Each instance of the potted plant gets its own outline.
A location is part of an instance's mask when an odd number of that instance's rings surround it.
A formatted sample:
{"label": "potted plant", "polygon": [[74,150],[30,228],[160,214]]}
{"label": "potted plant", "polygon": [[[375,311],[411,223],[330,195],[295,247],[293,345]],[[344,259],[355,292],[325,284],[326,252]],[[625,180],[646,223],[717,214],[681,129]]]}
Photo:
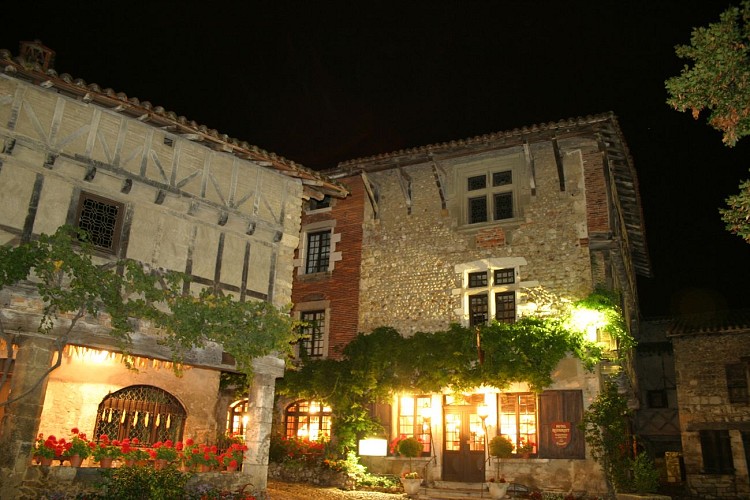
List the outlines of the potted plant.
{"label": "potted plant", "polygon": [[178,450],[176,449],[172,440],[167,440],[163,442],[160,441],[153,444],[153,448],[148,453],[155,462],[154,465],[156,469],[162,469],[169,463],[175,462],[179,454]]}
{"label": "potted plant", "polygon": [[398,450],[399,454],[408,458],[409,458],[409,472],[402,475],[401,480],[406,494],[411,496],[419,493],[419,489],[421,485],[421,480],[417,472],[412,471],[412,458],[419,456],[422,451],[422,444],[416,439],[412,437],[408,437],[398,442]]}
{"label": "potted plant", "polygon": [[139,443],[138,437],[131,440],[126,438],[121,441],[121,456],[124,461],[126,466],[133,466],[139,464],[144,464],[150,457],[147,451],[137,446]]}
{"label": "potted plant", "polygon": [[524,458],[529,458],[533,452],[535,444],[522,438],[519,445],[517,449],[517,453]]}
{"label": "potted plant", "polygon": [[232,472],[236,470],[242,462],[244,456],[244,452],[248,449],[246,445],[239,443],[232,443],[229,448],[224,454],[220,455],[219,460],[222,466],[226,467],[228,472]]}
{"label": "potted plant", "polygon": [[92,449],[92,454],[94,461],[99,462],[101,468],[111,468],[113,460],[119,458],[121,454],[120,444],[118,440],[114,440],[110,441],[109,437],[105,434],[102,434],[99,439],[99,443],[91,443]]}
{"label": "potted plant", "polygon": [[34,455],[40,463],[42,465],[48,466],[52,464],[52,460],[57,456],[57,439],[52,434],[45,439],[41,432],[36,439],[34,450]]}
{"label": "potted plant", "polygon": [[494,459],[496,470],[495,477],[500,479],[490,482],[489,488],[492,498],[501,498],[505,497],[509,485],[500,474],[500,458],[510,458],[513,452],[514,444],[508,437],[501,435],[496,435],[489,443],[489,453]]}
{"label": "potted plant", "polygon": [[69,459],[71,466],[77,467],[81,465],[82,461],[88,457],[91,453],[91,448],[85,433],[80,432],[78,428],[71,429],[72,438],[65,446],[64,456]]}

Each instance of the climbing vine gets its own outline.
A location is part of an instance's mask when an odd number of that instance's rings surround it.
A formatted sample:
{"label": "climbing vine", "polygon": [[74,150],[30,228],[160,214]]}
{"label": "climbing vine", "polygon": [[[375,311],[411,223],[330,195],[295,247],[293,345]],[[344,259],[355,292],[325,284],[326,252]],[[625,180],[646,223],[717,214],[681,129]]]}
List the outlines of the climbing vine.
{"label": "climbing vine", "polygon": [[[515,382],[527,382],[532,390],[539,391],[552,384],[551,374],[560,361],[570,353],[577,357],[589,371],[603,358],[605,352],[601,346],[586,339],[585,332],[580,330],[563,315],[559,314],[551,317],[524,317],[512,324],[495,322],[474,329],[454,324],[444,331],[416,333],[409,337],[402,336],[396,329],[388,327],[378,328],[367,334],[361,333],[344,348],[341,359],[306,360],[298,370],[288,370],[278,387],[279,393],[288,397],[325,400],[332,408],[334,416],[333,431],[342,446],[352,445],[354,438],[379,427],[370,419],[368,410],[371,403],[388,402],[393,394],[400,391],[435,392],[448,388],[459,391],[482,385],[487,385],[501,388]],[[597,291],[585,301],[573,304],[573,309],[589,305],[600,314],[597,328],[611,328],[620,345],[632,346],[633,342],[627,333],[613,298]]]}
{"label": "climbing vine", "polygon": [[[146,268],[143,264],[130,260],[95,259],[93,248],[82,231],[69,226],[62,226],[53,235],[42,234],[38,239],[15,246],[0,246],[0,289],[6,293],[19,293],[31,300],[41,300],[42,308],[38,331],[52,339],[57,360],[44,376],[60,365],[64,347],[69,343],[82,319],[97,316],[99,323],[109,327],[108,334],[117,340],[121,350],[127,354],[131,348],[135,319],[148,321],[160,331],[159,341],[171,348],[174,361],[181,362],[188,349],[204,346],[208,341],[221,343],[225,351],[234,356],[239,370],[250,376],[254,358],[274,353],[287,353],[299,336],[288,313],[262,301],[240,301],[209,288],[204,288],[196,294],[184,293],[189,287],[189,277],[180,273]],[[16,328],[7,329],[6,324],[10,319],[0,318],[0,335],[6,350],[0,386],[7,383],[15,337],[19,334]],[[25,395],[19,394],[0,404],[7,405]]]}

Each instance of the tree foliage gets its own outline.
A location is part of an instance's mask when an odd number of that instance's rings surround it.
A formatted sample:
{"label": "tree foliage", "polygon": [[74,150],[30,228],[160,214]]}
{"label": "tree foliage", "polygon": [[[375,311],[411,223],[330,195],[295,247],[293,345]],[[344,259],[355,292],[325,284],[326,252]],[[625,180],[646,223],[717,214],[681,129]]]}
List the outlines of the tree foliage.
{"label": "tree foliage", "polygon": [[[31,286],[44,305],[38,331],[54,339],[57,361],[50,371],[60,365],[62,353],[82,318],[92,316],[109,327],[109,334],[117,340],[120,348],[127,354],[132,346],[131,335],[138,320],[145,320],[161,332],[159,341],[171,348],[175,361],[182,361],[185,352],[192,348],[205,346],[207,342],[217,342],[236,359],[238,369],[249,375],[252,371],[252,360],[259,356],[290,351],[290,344],[298,339],[293,322],[287,313],[266,302],[256,301],[240,301],[209,288],[204,288],[196,295],[182,291],[189,288],[189,278],[181,273],[146,268],[143,264],[131,260],[95,262],[93,248],[86,240],[86,234],[68,226],[63,226],[51,235],[41,235],[38,239],[16,246],[0,246],[0,290],[22,286],[25,295]],[[12,352],[14,334],[6,329],[0,316],[0,334],[6,346],[6,361],[0,385],[6,383]],[[17,395],[2,404],[6,405],[24,395]]]}
{"label": "tree foliage", "polygon": [[666,86],[669,96],[667,103],[680,112],[690,111],[696,120],[704,110],[708,112],[708,124],[723,133],[723,142],[729,146],[735,145],[738,139],[750,134],[750,60],[747,53],[750,48],[750,2],[744,0],[740,7],[730,7],[720,15],[720,20],[705,27],[693,28],[690,45],[679,45],[675,48],[677,56],[691,61],[692,65],[685,64],[680,75],[666,80]]}
{"label": "tree foliage", "polygon": [[[667,103],[678,111],[690,111],[696,120],[704,110],[708,113],[708,124],[723,133],[722,141],[728,146],[734,146],[738,140],[750,134],[750,1],[744,0],[739,7],[733,6],[723,12],[718,22],[693,29],[690,45],[680,45],[675,48],[678,57],[691,61],[692,65],[685,64],[680,75],[668,79],[665,83],[669,96]],[[728,207],[718,209],[728,231],[739,236],[750,244],[750,180],[745,180],[739,186],[740,192],[725,199]]]}
{"label": "tree foliage", "polygon": [[[525,317],[512,324],[494,322],[488,325],[471,328],[454,324],[444,331],[416,333],[407,338],[391,327],[378,328],[367,334],[361,333],[344,348],[341,359],[306,360],[298,370],[289,370],[278,386],[279,394],[294,398],[317,399],[325,401],[333,408],[333,431],[341,446],[351,446],[356,438],[367,432],[382,430],[368,415],[371,403],[386,402],[396,392],[438,392],[446,388],[461,391],[484,385],[502,388],[514,382],[526,382],[536,392],[552,384],[551,374],[561,360],[570,352],[578,358],[591,370],[605,354],[602,348],[584,338],[583,332],[577,331],[561,316],[545,318]],[[601,292],[597,292],[597,299],[589,298],[589,302],[614,311],[609,317],[614,323],[613,328],[629,347],[634,344],[624,329],[619,309]]]}

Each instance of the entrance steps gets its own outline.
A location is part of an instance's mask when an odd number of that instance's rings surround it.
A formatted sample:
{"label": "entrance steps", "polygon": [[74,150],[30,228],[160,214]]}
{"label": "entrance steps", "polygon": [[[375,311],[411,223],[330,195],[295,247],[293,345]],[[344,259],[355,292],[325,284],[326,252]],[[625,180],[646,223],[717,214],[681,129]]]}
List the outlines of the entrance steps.
{"label": "entrance steps", "polygon": [[422,487],[417,498],[421,500],[449,500],[472,499],[479,499],[481,498],[490,499],[490,495],[486,483],[473,483],[442,481],[431,481],[427,483],[427,487]]}

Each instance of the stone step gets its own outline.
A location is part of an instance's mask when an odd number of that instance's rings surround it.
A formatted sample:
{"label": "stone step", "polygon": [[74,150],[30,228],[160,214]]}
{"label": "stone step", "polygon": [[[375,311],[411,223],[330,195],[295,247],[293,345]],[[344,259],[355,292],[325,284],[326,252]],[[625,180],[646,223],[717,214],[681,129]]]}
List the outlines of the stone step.
{"label": "stone step", "polygon": [[490,498],[486,483],[473,483],[440,481],[435,481],[430,483],[427,487],[421,489],[418,498],[422,500],[452,500],[469,499]]}

